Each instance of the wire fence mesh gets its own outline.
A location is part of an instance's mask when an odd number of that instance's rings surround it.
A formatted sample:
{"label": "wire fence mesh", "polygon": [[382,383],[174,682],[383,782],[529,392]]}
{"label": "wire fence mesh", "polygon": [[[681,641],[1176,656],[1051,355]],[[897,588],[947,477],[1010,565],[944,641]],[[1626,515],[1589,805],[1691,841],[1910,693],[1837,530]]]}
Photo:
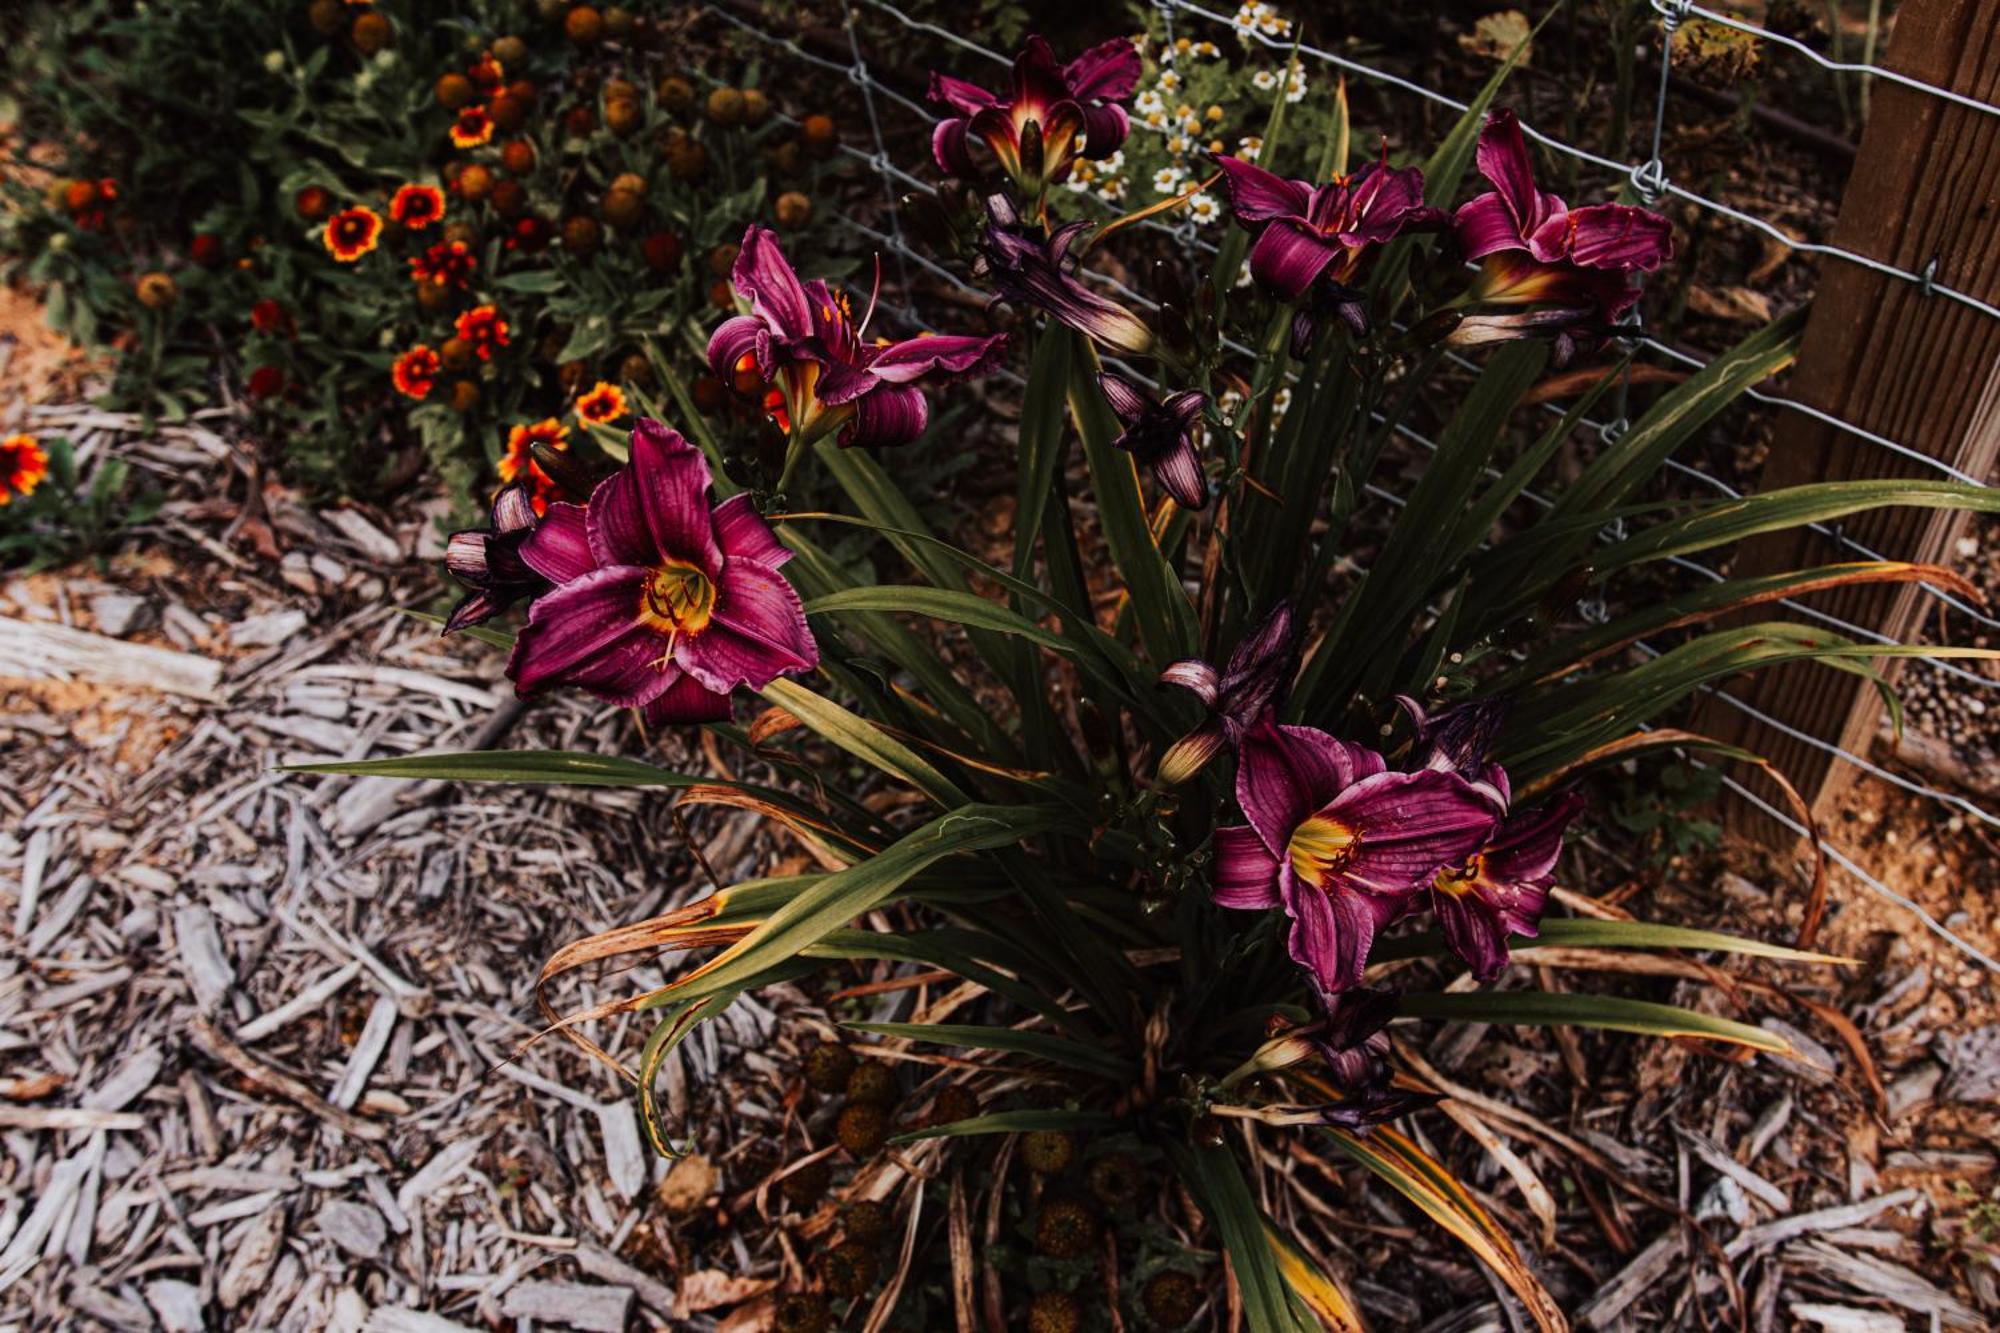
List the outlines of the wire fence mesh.
{"label": "wire fence mesh", "polygon": [[[1668,176],[1664,154],[1672,98],[1675,36],[1690,18],[1723,26],[1835,74],[1891,83],[1984,114],[2000,116],[2000,108],[1873,63],[1833,60],[1794,39],[1686,0],[1648,0],[1658,29],[1659,75],[1652,88],[1647,158],[1621,162],[1523,122],[1524,134],[1553,153],[1605,173],[1648,205],[1671,199],[1794,251],[1864,268],[1915,287],[1927,298],[1954,302],[2000,320],[2000,308],[1938,280],[1935,263],[1917,272],[1844,247],[1805,239],[1775,221],[1675,182]],[[885,205],[885,229],[846,215],[841,222],[865,241],[888,252],[907,293],[912,268],[968,297],[988,295],[907,242],[896,205],[902,193],[934,186],[891,156],[885,107],[910,117],[909,126],[928,129],[938,110],[882,81],[870,70],[863,12],[913,40],[932,42],[937,55],[960,50],[999,66],[1011,66],[1014,57],[969,35],[912,14],[891,0],[852,0],[843,6],[842,38],[848,59],[834,58],[712,2],[704,11],[758,42],[802,63],[836,73],[857,87],[873,151],[842,143],[839,151],[878,178]],[[1259,7],[1245,4],[1234,16],[1191,0],[1151,0],[1170,43],[1177,23],[1202,27],[1275,52],[1293,70],[1308,60],[1377,88],[1462,114],[1469,103],[1402,74],[1259,25]],[[1970,797],[1912,780],[1834,742],[1800,731],[1721,690],[1704,693],[1867,774],[1962,817],[2000,829],[2000,817]],[[1964,484],[1985,487],[1990,483],[1928,453],[1762,385],[1748,391],[1751,401],[1772,411],[1801,414],[1878,449],[1885,456]],[[1967,957],[1996,972],[1999,962],[1862,866],[1846,851],[1820,838],[1829,859],[1870,891],[1909,913]],[[1708,358],[1655,337],[1642,326],[1636,304],[1618,339],[1624,349],[1690,372],[1706,368]],[[1947,590],[1919,584],[1921,591],[1966,625],[2000,630],[2000,619]],[[1789,598],[1784,608],[1863,640],[1895,646],[1895,638]],[[1961,687],[1990,692],[1999,682],[1939,656],[1913,659]],[[1745,492],[1700,467],[1672,458],[1665,465],[1675,477],[1725,497],[1740,498]],[[1800,836],[1811,836],[1805,825],[1726,774],[1722,785]],[[1586,419],[1579,424],[1611,440],[1626,427],[1630,363],[1610,420]],[[1861,559],[1886,558],[1830,522],[1811,529]],[[1217,249],[1185,221],[1178,226],[1155,220],[1143,225],[1211,254]],[[1131,302],[1151,308],[1157,303],[1107,273],[1084,272]],[[1671,563],[1709,582],[1727,577],[1713,567],[1682,557]],[[916,329],[924,324],[914,313],[889,301],[881,309]],[[1121,207],[1084,191],[1074,198],[1111,214]],[[1393,491],[1370,484],[1363,492],[1393,506],[1403,502]],[[1433,452],[1437,442],[1406,426],[1398,433]],[[1524,498],[1545,509],[1555,501],[1530,490]],[[1478,369],[1466,358],[1453,356],[1463,368]]]}

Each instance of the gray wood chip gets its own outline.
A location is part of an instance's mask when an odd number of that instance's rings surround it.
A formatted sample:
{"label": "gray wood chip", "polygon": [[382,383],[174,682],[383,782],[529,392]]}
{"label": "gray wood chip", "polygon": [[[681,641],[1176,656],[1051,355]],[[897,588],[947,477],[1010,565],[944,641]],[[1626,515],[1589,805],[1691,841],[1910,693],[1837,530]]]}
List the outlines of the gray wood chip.
{"label": "gray wood chip", "polygon": [[382,1215],[371,1206],[353,1201],[335,1199],[324,1204],[314,1220],[323,1235],[348,1253],[359,1259],[371,1261],[379,1257],[388,1236],[388,1226]]}
{"label": "gray wood chip", "polygon": [[591,1333],[623,1333],[635,1297],[631,1288],[546,1281],[529,1281],[516,1284],[507,1293],[501,1306],[504,1317],[553,1323]]}

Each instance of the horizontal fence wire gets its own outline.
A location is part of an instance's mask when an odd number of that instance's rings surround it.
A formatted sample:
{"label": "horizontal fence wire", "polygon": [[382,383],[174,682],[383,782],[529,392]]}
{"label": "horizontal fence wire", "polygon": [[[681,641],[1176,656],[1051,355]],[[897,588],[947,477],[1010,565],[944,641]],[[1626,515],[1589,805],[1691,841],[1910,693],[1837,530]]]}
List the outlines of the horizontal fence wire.
{"label": "horizontal fence wire", "polygon": [[[937,111],[874,78],[864,58],[856,21],[856,5],[997,64],[1011,65],[1012,57],[937,24],[917,18],[889,0],[855,0],[844,8],[850,61],[831,59],[710,3],[704,10],[759,41],[782,49],[809,65],[840,73],[860,90],[875,150],[872,154],[842,142],[840,153],[867,166],[881,179],[890,230],[885,232],[844,214],[837,220],[860,237],[890,251],[907,283],[908,263],[962,294],[990,300],[988,294],[906,242],[897,216],[896,187],[928,191],[933,186],[890,158],[876,97],[930,122]],[[1652,0],[1663,29],[1662,71],[1651,161],[1634,166],[1590,152],[1524,125],[1524,133],[1554,151],[1627,178],[1643,197],[1671,196],[1769,235],[1795,250],[1823,254],[1918,284],[1927,295],[1945,296],[1999,318],[2000,309],[1937,283],[1933,273],[1913,273],[1840,247],[1801,242],[1767,221],[1671,184],[1658,163],[1674,30],[1688,16],[1713,21],[1798,50],[1831,71],[1879,77],[1985,112],[2000,114],[1997,108],[1873,65],[1829,61],[1789,38],[1756,29],[1682,0]],[[1243,37],[1287,54],[1307,57],[1462,113],[1468,105],[1396,74],[1307,44],[1282,41],[1190,0],[1153,0],[1168,25],[1175,11],[1226,25]],[[1701,692],[1878,779],[1995,828],[2000,818],[1975,801],[1904,777],[1832,742],[1798,730],[1711,686]],[[1775,409],[1798,412],[1962,483],[1984,487],[1984,481],[1906,445],[1789,397],[1752,387],[1746,396]],[[1916,915],[1931,932],[1991,970],[2000,971],[2000,960],[1995,960],[1821,838],[1818,844],[1837,865],[1876,895]],[[1698,371],[1709,362],[1631,327],[1621,340],[1626,346]],[[1897,640],[1794,600],[1785,598],[1778,604],[1867,641],[1894,646]],[[1807,827],[1725,773],[1721,780],[1729,789],[1803,838]],[[1731,499],[1745,494],[1724,481],[1678,460],[1668,460],[1667,468]],[[1987,628],[2000,628],[1998,619],[1943,590],[1919,584],[1922,590]],[[1939,658],[1919,658],[1923,664],[1965,683],[1991,689],[1999,683]],[[1084,272],[1129,301],[1157,310],[1157,302],[1106,273]],[[1867,559],[1886,559],[1843,533],[1837,524],[1811,524],[1811,528]],[[1192,232],[1153,221],[1148,226],[1213,255],[1218,247]],[[1727,576],[1696,561],[1674,556],[1670,563],[1713,582]],[[903,306],[885,303],[879,308],[916,330],[928,327],[919,315]],[[1370,481],[1363,493],[1399,509],[1407,499]],[[1434,454],[1437,442],[1399,421],[1393,429]],[[1119,210],[1088,191],[1075,197],[1109,214]],[[1618,422],[1581,421],[1578,426],[1609,434],[1624,425]],[[1555,501],[1525,488],[1522,498],[1545,510]],[[1255,359],[1254,350],[1229,340],[1230,349]],[[1452,360],[1477,372],[1478,363],[1453,353]],[[1637,650],[1656,657],[1661,650],[1641,641]],[[1001,376],[1016,385],[1024,381],[1008,369]],[[1713,767],[1687,754],[1695,767]]]}

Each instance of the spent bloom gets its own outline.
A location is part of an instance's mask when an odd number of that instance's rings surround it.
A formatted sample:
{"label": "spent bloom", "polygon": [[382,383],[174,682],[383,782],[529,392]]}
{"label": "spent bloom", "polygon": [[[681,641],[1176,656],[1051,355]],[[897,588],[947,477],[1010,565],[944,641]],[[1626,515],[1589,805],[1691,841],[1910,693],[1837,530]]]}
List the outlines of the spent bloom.
{"label": "spent bloom", "polygon": [[461,240],[432,244],[421,255],[413,255],[409,261],[413,281],[457,288],[466,288],[477,266],[477,258],[469,245]]}
{"label": "spent bloom", "polygon": [[334,259],[343,263],[354,263],[378,245],[383,225],[381,217],[366,206],[353,206],[338,212],[328,219],[323,232],[323,242]]}
{"label": "spent bloom", "polygon": [[495,348],[510,345],[511,331],[509,323],[492,304],[481,304],[463,312],[456,318],[455,329],[457,336],[470,344],[480,360],[490,360]]}
{"label": "spent bloom", "polygon": [[642,708],[649,722],[707,722],[729,717],[731,691],[741,684],[759,689],[780,675],[814,669],[820,657],[798,596],[778,570],[790,556],[743,493],[713,505],[708,464],[698,449],[657,421],[645,419],[633,431],[629,464],[597,486],[584,506],[556,502],[521,547],[522,561],[556,587],[533,603],[508,665],[508,673],[524,696],[553,684],[574,685],[616,705]]}
{"label": "spent bloom", "polygon": [[535,530],[536,515],[527,486],[518,484],[503,487],[494,499],[488,527],[452,533],[445,554],[447,569],[469,592],[451,612],[445,627],[446,634],[485,622],[523,599],[538,594],[549,584],[523,561],[520,548]]}
{"label": "spent bloom", "polygon": [[418,344],[397,356],[392,365],[392,381],[398,392],[412,399],[423,400],[432,392],[441,369],[441,359],[436,351],[424,344]]}
{"label": "spent bloom", "polygon": [[1005,98],[969,83],[937,73],[931,75],[929,98],[957,113],[935,126],[932,143],[935,162],[948,175],[970,180],[981,174],[968,145],[976,137],[1025,195],[1039,197],[1049,184],[1063,182],[1079,157],[1104,158],[1119,149],[1129,133],[1129,120],[1120,102],[1131,96],[1143,68],[1137,51],[1130,40],[1113,38],[1059,66],[1048,43],[1039,36],[1030,36],[1014,61],[1012,87]]}
{"label": "spent bloom", "polygon": [[0,440],[0,506],[8,505],[17,498],[24,499],[36,490],[48,474],[48,455],[35,437],[25,433],[15,433]]}
{"label": "spent bloom", "polygon": [[1203,392],[1185,389],[1158,400],[1142,386],[1106,371],[1098,376],[1099,388],[1123,427],[1114,444],[1152,471],[1164,490],[1183,508],[1199,511],[1208,501],[1207,483],[1192,434],[1207,402]]}
{"label": "spent bloom", "polygon": [[391,220],[410,230],[422,230],[442,219],[445,209],[445,196],[438,187],[425,184],[405,184],[397,189],[390,202],[389,211]]}
{"label": "spent bloom", "polygon": [[1192,778],[1227,745],[1240,745],[1247,734],[1272,709],[1282,704],[1298,665],[1298,646],[1295,615],[1289,601],[1280,601],[1252,633],[1239,643],[1221,672],[1208,662],[1194,657],[1172,663],[1162,672],[1161,681],[1190,690],[1209,712],[1201,724],[1177,741],[1162,757],[1157,772],[1161,782],[1175,786]]}
{"label": "spent bloom", "polygon": [[1463,256],[1481,263],[1468,298],[1475,305],[1550,307],[1518,316],[1469,316],[1452,338],[1465,345],[1544,332],[1557,335],[1559,353],[1565,356],[1579,343],[1599,339],[1639,298],[1631,274],[1654,271],[1673,256],[1671,224],[1662,215],[1634,206],[1605,203],[1570,209],[1560,197],[1537,189],[1525,137],[1512,110],[1492,112],[1481,132],[1476,154],[1477,169],[1493,188],[1459,207],[1452,222]]}
{"label": "spent bloom", "polygon": [[1023,226],[1011,200],[1002,194],[986,199],[989,220],[977,272],[993,286],[996,301],[1033,307],[1115,351],[1145,356],[1155,355],[1156,338],[1151,328],[1132,310],[1091,290],[1076,278],[1068,252],[1076,237],[1092,224],[1081,220],[1069,223],[1044,236],[1038,227]]}
{"label": "spent bloom", "polygon": [[1284,910],[1291,921],[1289,951],[1328,995],[1359,985],[1377,931],[1406,912],[1414,895],[1431,886],[1439,871],[1461,863],[1484,844],[1496,821],[1491,805],[1458,775],[1431,770],[1409,773],[1391,772],[1380,755],[1308,727],[1263,723],[1243,739],[1235,794],[1250,823],[1215,831],[1214,899],[1221,907]]}
{"label": "spent bloom", "polygon": [[755,224],[747,230],[731,274],[736,291],[749,305],[749,312],[723,321],[707,345],[710,367],[721,381],[752,387],[771,386],[773,393],[767,404],[776,423],[790,438],[794,457],[806,445],[837,430],[842,446],[880,447],[911,442],[929,426],[929,406],[920,385],[981,373],[1000,359],[1007,336],[928,335],[899,342],[868,341],[864,336],[874,305],[856,322],[849,299],[822,280],[800,281],[770,228]]}
{"label": "spent bloom", "polygon": [[293,317],[283,304],[272,298],[261,298],[253,304],[250,311],[250,321],[254,331],[263,334],[282,334],[293,337],[296,331]]}
{"label": "spent bloom", "polygon": [[1294,305],[1293,354],[1303,356],[1326,316],[1338,316],[1359,333],[1367,331],[1364,297],[1355,284],[1368,252],[1408,231],[1440,228],[1449,220],[1443,211],[1425,206],[1423,178],[1419,168],[1392,169],[1384,161],[1318,186],[1281,177],[1237,157],[1221,156],[1215,160],[1223,170],[1237,221],[1257,234],[1249,256],[1249,270],[1258,285],[1275,298]]}

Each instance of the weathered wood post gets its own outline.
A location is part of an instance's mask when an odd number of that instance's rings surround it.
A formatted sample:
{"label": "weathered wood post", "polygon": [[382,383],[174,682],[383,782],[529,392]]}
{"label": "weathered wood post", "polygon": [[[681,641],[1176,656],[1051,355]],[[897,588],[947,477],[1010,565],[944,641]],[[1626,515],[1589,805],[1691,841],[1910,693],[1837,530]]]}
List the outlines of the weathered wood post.
{"label": "weathered wood post", "polygon": [[[1962,302],[1926,293],[1917,284],[1840,259],[1826,259],[1788,396],[1986,480],[2000,451],[2000,320]],[[1831,242],[1993,304],[2000,304],[2000,116],[1885,81],[1880,82]],[[1898,12],[1886,67],[1981,102],[2000,103],[2000,0],[1910,0]],[[1792,728],[1865,755],[1880,718],[1880,701],[1866,680],[1810,662],[1767,672],[1733,686],[1730,693]],[[1782,411],[1759,487],[1764,490],[1824,480],[1942,475],[1935,470],[1805,414]],[[1698,729],[1771,757],[1818,809],[1852,779],[1852,765],[1716,700],[1702,706]],[[1853,517],[1843,527],[1845,535],[1890,559],[1946,561],[1965,519],[1942,510],[1890,509]],[[1931,598],[1908,584],[1840,589],[1809,599],[1819,609],[1898,639],[1908,639]],[[1738,553],[1734,573],[1749,574],[1861,556],[1823,536],[1803,530],[1748,541]],[[1738,821],[1784,846],[1791,838],[1774,821]]]}

